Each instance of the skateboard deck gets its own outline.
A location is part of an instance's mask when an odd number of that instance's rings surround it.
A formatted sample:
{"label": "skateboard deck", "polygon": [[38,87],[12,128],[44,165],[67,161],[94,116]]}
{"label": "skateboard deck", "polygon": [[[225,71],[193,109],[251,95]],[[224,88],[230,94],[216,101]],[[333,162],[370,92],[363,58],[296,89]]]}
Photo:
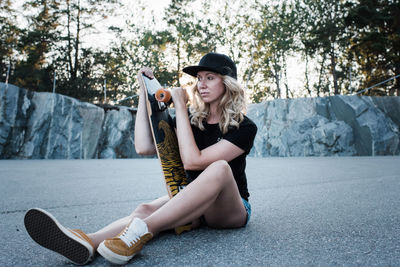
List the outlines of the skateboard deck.
{"label": "skateboard deck", "polygon": [[[157,91],[163,88],[157,80],[156,78],[150,79],[139,73],[138,78],[140,87],[147,92],[146,97],[146,105],[152,134],[158,157],[160,161],[167,191],[170,198],[174,197],[183,187],[187,185],[187,179],[181,158],[179,152],[179,148],[172,118],[169,113],[168,106],[166,103],[157,101],[156,96]],[[187,231],[191,229],[191,224],[179,227],[174,230],[179,234],[184,231]]]}

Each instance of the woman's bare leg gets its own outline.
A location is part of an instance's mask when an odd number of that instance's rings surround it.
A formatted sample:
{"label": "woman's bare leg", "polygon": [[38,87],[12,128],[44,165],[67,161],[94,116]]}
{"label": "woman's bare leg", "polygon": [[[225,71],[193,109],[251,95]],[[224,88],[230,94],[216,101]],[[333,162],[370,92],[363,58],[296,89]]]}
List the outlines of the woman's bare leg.
{"label": "woman's bare leg", "polygon": [[230,167],[226,161],[217,161],[211,165],[199,175],[199,177],[173,198],[149,216],[144,219],[150,232],[155,233],[182,225],[192,221],[204,215],[209,225],[214,227],[227,228],[231,228],[243,226],[246,220],[247,213],[244,207],[235,181]]}
{"label": "woman's bare leg", "polygon": [[94,245],[97,250],[98,245],[103,241],[109,238],[116,236],[136,217],[142,219],[144,219],[150,215],[155,211],[161,207],[166,203],[167,203],[169,199],[168,194],[155,200],[149,203],[142,204],[137,207],[130,215],[113,222],[105,227],[94,233],[88,234],[94,244]]}

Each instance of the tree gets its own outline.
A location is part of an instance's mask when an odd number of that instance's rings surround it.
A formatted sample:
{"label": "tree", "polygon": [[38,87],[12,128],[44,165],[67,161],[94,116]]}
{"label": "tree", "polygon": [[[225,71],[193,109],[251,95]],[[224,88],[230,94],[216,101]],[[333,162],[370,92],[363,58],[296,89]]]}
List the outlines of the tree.
{"label": "tree", "polygon": [[99,0],[101,1],[89,0],[84,1],[78,0],[67,0],[60,3],[60,9],[61,33],[60,42],[56,48],[58,56],[55,63],[57,73],[60,73],[59,77],[64,80],[59,82],[64,86],[58,89],[63,93],[81,99],[86,99],[98,93],[86,92],[92,89],[86,85],[90,76],[86,76],[93,72],[86,69],[90,66],[93,66],[88,58],[85,58],[84,55],[95,55],[96,51],[92,48],[83,46],[82,39],[85,34],[89,33],[95,29],[96,20],[104,18],[111,14],[118,1],[114,0]]}
{"label": "tree", "polygon": [[252,63],[250,59],[253,55],[254,42],[253,29],[255,21],[254,15],[255,11],[254,7],[255,3],[254,1],[227,0],[220,2],[221,8],[211,9],[212,8],[206,10],[213,10],[214,14],[210,13],[209,23],[210,32],[206,37],[214,42],[208,41],[208,47],[226,51],[225,53],[231,57],[233,61],[237,63],[239,79],[242,78],[245,85],[248,86],[252,75]]}
{"label": "tree", "polygon": [[130,91],[135,94],[138,94],[139,86],[136,80],[136,73],[143,67],[152,67],[157,76],[157,78],[162,85],[171,86],[176,82],[176,71],[170,68],[168,53],[166,53],[167,47],[172,43],[174,39],[168,31],[160,31],[144,30],[131,24],[130,31],[133,36],[128,39],[123,39],[120,45],[115,45],[114,53],[119,62],[118,70],[122,75],[126,77],[126,82],[131,85]]}
{"label": "tree", "polygon": [[173,38],[173,51],[176,64],[174,69],[175,75],[174,79],[175,85],[180,86],[179,80],[182,67],[185,63],[184,59],[186,58],[186,55],[184,54],[185,46],[190,40],[193,29],[191,21],[193,16],[193,12],[189,12],[187,8],[190,1],[186,0],[171,0],[165,14],[165,19],[169,27],[169,31]]}
{"label": "tree", "polygon": [[308,22],[306,26],[307,31],[303,31],[307,39],[305,48],[309,49],[308,53],[316,51],[322,58],[321,62],[325,62],[325,59],[329,60],[329,73],[331,74],[333,87],[333,92],[335,95],[340,93],[340,80],[343,76],[338,67],[343,60],[343,56],[348,45],[348,39],[346,33],[346,26],[344,22],[344,18],[347,11],[343,1],[324,1],[304,0],[296,5],[302,9],[300,13],[304,17],[300,19]]}
{"label": "tree", "polygon": [[[360,89],[364,89],[396,75],[400,73],[400,2],[393,0],[359,0],[358,2],[348,2],[349,12],[346,21],[352,32],[350,52],[360,67],[362,81]],[[389,83],[388,90],[377,88],[381,90],[373,90],[365,93],[370,94],[386,95],[387,94],[394,95],[395,91],[400,97],[400,77],[393,82]]]}
{"label": "tree", "polygon": [[15,24],[16,20],[16,16],[11,4],[11,0],[2,0],[0,3],[0,66],[1,80],[5,82],[7,73],[11,68],[12,62],[16,60],[16,51],[18,43],[19,36],[22,30]]}
{"label": "tree", "polygon": [[[297,18],[295,22],[296,35],[298,40],[299,40],[299,44],[296,48],[296,52],[299,52],[305,61],[304,80],[304,86],[309,96],[312,96],[314,92],[313,87],[314,87],[310,78],[312,76],[311,73],[312,70],[310,69],[313,65],[312,63],[315,59],[315,55],[317,51],[318,44],[316,41],[309,37],[309,31],[311,26],[314,22],[312,17],[308,15],[308,11],[302,0],[296,0],[294,8],[297,14]],[[316,95],[320,97],[320,85],[317,85],[315,89],[316,89]],[[321,73],[322,72],[318,71],[319,75],[319,81],[321,81]],[[320,65],[320,66],[324,66],[324,57]]]}
{"label": "tree", "polygon": [[18,50],[21,58],[16,64],[13,79],[16,85],[29,89],[37,91],[51,91],[53,71],[51,64],[53,60],[49,56],[52,47],[57,40],[59,34],[57,30],[58,24],[57,22],[58,18],[57,13],[58,5],[57,1],[51,0],[32,0],[24,3],[24,8],[33,14],[28,17],[29,27],[20,37]]}
{"label": "tree", "polygon": [[273,80],[276,88],[273,94],[274,98],[282,98],[282,83],[285,87],[286,91],[286,97],[289,97],[290,93],[287,83],[286,61],[288,56],[295,48],[294,37],[294,25],[295,17],[290,5],[285,2],[280,3],[276,2],[265,5],[260,6],[260,13],[262,18],[260,22],[256,24],[257,31],[255,31],[256,37],[256,51],[254,57],[256,63],[255,65],[259,72],[263,73],[263,78],[267,80]]}

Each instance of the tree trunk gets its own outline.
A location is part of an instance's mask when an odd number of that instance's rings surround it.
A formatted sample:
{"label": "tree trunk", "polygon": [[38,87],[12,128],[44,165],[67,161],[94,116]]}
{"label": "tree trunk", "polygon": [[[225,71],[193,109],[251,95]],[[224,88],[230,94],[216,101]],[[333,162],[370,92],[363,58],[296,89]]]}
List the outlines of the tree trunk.
{"label": "tree trunk", "polygon": [[275,76],[274,74],[275,82],[277,87],[276,90],[277,94],[277,98],[281,98],[280,80],[279,73],[275,71]]}
{"label": "tree trunk", "polygon": [[397,77],[395,80],[395,81],[394,85],[390,91],[391,92],[390,95],[395,95],[396,92],[398,97],[399,95],[400,97],[400,77]]}
{"label": "tree trunk", "polygon": [[312,93],[310,88],[309,77],[308,73],[309,71],[309,58],[307,53],[306,52],[305,59],[306,63],[305,70],[305,75],[306,85],[305,85],[307,90],[310,97],[312,96]]}
{"label": "tree trunk", "polygon": [[287,70],[286,63],[284,65],[284,84],[286,92],[286,98],[291,98],[290,95],[291,94],[288,84]]}
{"label": "tree trunk", "polygon": [[78,75],[77,74],[79,67],[79,52],[80,34],[80,17],[81,13],[80,0],[78,2],[77,25],[76,28],[76,34],[75,45],[74,50],[75,48],[74,67],[73,77],[76,78],[77,78]]}
{"label": "tree trunk", "polygon": [[339,90],[337,81],[336,68],[336,61],[334,49],[334,46],[332,46],[331,53],[330,52],[331,60],[331,73],[333,78],[334,90],[334,95],[338,95],[339,94]]}
{"label": "tree trunk", "polygon": [[[397,94],[397,96],[400,96],[400,76],[396,78],[394,84],[393,89]],[[400,64],[398,61],[395,65],[395,75],[399,75],[400,73]]]}
{"label": "tree trunk", "polygon": [[317,97],[320,97],[320,93],[322,81],[322,77],[324,69],[325,62],[326,58],[326,54],[324,52],[323,57],[320,68],[319,75],[318,84],[316,90],[317,88]]}
{"label": "tree trunk", "polygon": [[280,81],[280,71],[279,64],[277,64],[276,59],[275,57],[273,60],[273,65],[274,77],[276,85],[277,98],[281,98],[281,94]]}
{"label": "tree trunk", "polygon": [[67,5],[67,33],[68,51],[68,56],[67,54],[68,59],[69,71],[72,78],[72,75],[74,67],[72,63],[72,45],[71,40],[72,42],[71,31],[71,16],[70,1],[68,0],[66,1]]}

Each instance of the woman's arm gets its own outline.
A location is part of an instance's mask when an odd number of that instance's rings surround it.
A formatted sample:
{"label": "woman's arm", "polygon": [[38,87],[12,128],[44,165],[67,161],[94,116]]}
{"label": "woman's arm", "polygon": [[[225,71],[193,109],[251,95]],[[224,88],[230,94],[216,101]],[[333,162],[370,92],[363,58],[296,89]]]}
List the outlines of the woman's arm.
{"label": "woman's arm", "polygon": [[172,95],[176,112],[176,121],[177,129],[176,129],[180,152],[182,161],[186,170],[202,170],[209,166],[212,163],[218,160],[225,160],[228,162],[244,153],[245,151],[227,140],[223,140],[205,149],[199,150],[194,138],[188,116],[186,106],[187,98],[185,90],[180,88],[176,88],[172,91]]}
{"label": "woman's arm", "polygon": [[[135,149],[138,154],[143,155],[152,155],[156,154],[156,150],[153,139],[151,131],[150,124],[147,111],[145,91],[140,88],[139,97],[138,109],[136,115],[134,135],[134,139]],[[144,74],[148,77],[152,79],[154,76],[152,70],[148,68],[143,68],[139,71],[138,76]]]}

